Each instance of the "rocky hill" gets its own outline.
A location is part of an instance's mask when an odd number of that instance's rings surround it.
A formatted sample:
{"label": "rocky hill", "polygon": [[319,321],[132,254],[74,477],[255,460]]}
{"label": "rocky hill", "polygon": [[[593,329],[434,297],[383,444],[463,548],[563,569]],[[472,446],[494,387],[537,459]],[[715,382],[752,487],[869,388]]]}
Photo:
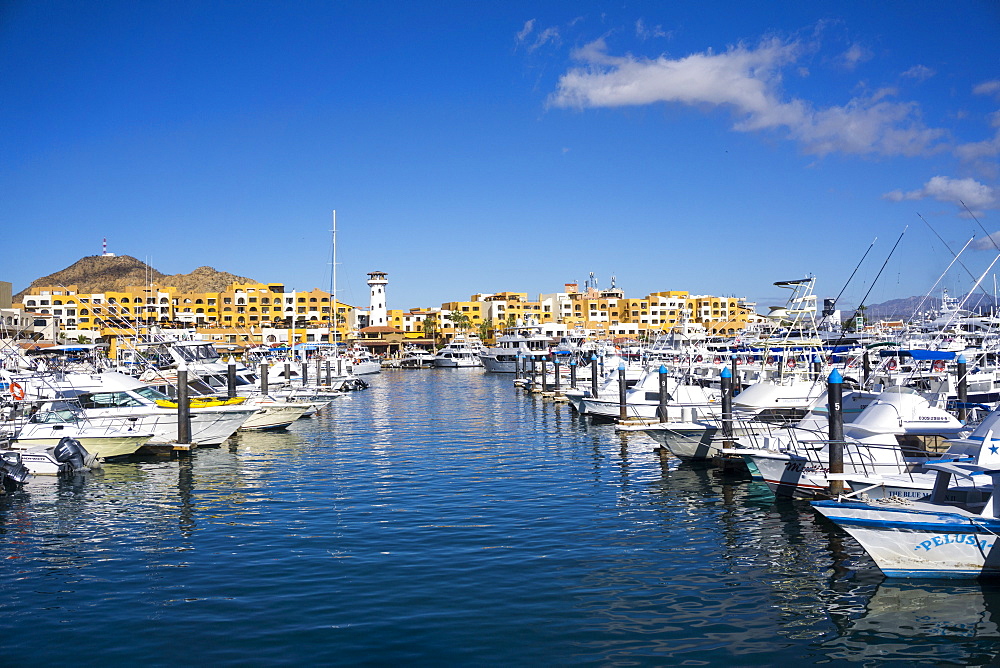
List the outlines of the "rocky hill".
{"label": "rocky hill", "polygon": [[95,293],[124,290],[128,286],[142,286],[153,282],[160,286],[172,286],[183,292],[216,292],[224,290],[233,282],[255,282],[250,278],[237,276],[227,272],[221,272],[207,266],[200,267],[187,274],[165,275],[141,261],[128,255],[112,256],[97,255],[85,257],[65,269],[34,280],[28,288],[14,296],[13,302],[17,302],[30,288],[39,287],[76,285],[79,293]]}

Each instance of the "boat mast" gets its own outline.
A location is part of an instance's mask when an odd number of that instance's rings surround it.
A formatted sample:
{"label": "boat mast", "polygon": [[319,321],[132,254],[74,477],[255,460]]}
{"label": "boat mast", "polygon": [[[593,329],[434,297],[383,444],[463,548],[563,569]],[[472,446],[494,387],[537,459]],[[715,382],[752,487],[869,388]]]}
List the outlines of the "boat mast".
{"label": "boat mast", "polygon": [[332,215],[331,259],[331,295],[329,337],[329,341],[333,346],[335,356],[338,356],[338,350],[336,332],[337,287],[336,276],[336,210],[333,210]]}

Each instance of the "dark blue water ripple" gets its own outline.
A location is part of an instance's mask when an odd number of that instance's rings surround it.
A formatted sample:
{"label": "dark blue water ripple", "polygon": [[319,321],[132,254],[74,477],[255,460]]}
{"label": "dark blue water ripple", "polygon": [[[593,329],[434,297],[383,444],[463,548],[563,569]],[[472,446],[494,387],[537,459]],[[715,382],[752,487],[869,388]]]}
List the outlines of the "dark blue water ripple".
{"label": "dark blue water ripple", "polygon": [[966,664],[987,663],[1000,639],[996,622],[1000,592],[990,585],[886,582],[858,546],[802,503],[776,503],[766,487],[658,457],[650,439],[579,419],[569,408],[516,392],[508,379],[472,370],[391,371],[376,378],[371,389],[338,399],[323,413],[280,434],[247,434],[225,448],[198,451],[188,459],[109,464],[104,472],[70,481],[34,481],[25,492],[0,501],[4,577],[0,581],[0,616],[7,656],[28,664],[151,665],[437,664],[764,665],[795,662],[873,665],[889,661]]}

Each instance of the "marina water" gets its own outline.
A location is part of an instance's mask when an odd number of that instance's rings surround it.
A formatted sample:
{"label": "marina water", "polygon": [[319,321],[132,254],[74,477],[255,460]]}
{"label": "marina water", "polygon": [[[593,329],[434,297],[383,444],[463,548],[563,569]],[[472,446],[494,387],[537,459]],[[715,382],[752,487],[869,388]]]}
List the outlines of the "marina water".
{"label": "marina water", "polygon": [[280,433],[245,434],[227,447],[200,450],[185,458],[107,464],[104,471],[68,480],[33,480],[22,492],[0,501],[1,607],[5,665],[237,665],[447,664],[750,665],[803,663],[872,664],[888,661],[964,665],[990,663],[1000,643],[1000,588],[993,584],[885,580],[856,543],[801,502],[776,501],[764,485],[658,456],[651,439],[577,417],[569,407],[516,391],[509,377],[474,369],[387,370],[373,379],[371,389],[339,398],[323,412]]}

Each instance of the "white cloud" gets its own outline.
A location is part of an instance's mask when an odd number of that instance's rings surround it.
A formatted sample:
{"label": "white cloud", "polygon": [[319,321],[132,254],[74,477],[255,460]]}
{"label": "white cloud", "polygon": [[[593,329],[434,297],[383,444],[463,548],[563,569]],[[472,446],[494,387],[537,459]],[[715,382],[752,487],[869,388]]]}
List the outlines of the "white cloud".
{"label": "white cloud", "polygon": [[1000,154],[1000,132],[997,132],[992,138],[983,141],[968,143],[960,145],[955,148],[955,154],[961,159],[967,162],[974,162],[995,157]]}
{"label": "white cloud", "polygon": [[837,63],[842,67],[849,70],[855,69],[857,65],[872,58],[871,52],[860,44],[854,44],[837,59]]}
{"label": "white cloud", "polygon": [[529,53],[549,43],[559,44],[561,40],[559,29],[556,27],[547,28],[538,32],[532,42],[528,40],[534,32],[535,24],[536,19],[531,19],[526,21],[523,27],[516,35],[516,44],[525,46]]}
{"label": "white cloud", "polygon": [[934,76],[937,73],[932,69],[923,65],[916,65],[907,70],[902,73],[902,76],[918,80],[919,81],[924,81]]}
{"label": "white cloud", "polygon": [[521,31],[518,32],[516,38],[518,43],[523,43],[531,33],[534,27],[535,19],[531,19],[526,21]]}
{"label": "white cloud", "polygon": [[660,25],[652,26],[647,26],[642,19],[638,19],[635,26],[636,36],[643,40],[660,37],[667,37],[668,33],[664,31]]}
{"label": "white cloud", "polygon": [[554,27],[550,27],[540,32],[537,37],[530,50],[536,49],[550,42],[558,44],[561,40],[558,28]]}
{"label": "white cloud", "polygon": [[1000,231],[993,233],[982,239],[975,240],[970,246],[973,250],[995,250],[1000,244]]}
{"label": "white cloud", "polygon": [[943,176],[935,176],[925,183],[921,189],[905,192],[898,190],[883,195],[884,198],[894,201],[932,199],[942,202],[955,204],[964,210],[963,203],[972,211],[1000,208],[1000,194],[996,188],[981,183],[972,178],[954,179]]}
{"label": "white cloud", "polygon": [[973,89],[973,94],[986,95],[990,95],[1000,93],[1000,80],[990,80],[977,85]]}
{"label": "white cloud", "polygon": [[580,108],[633,106],[662,102],[701,106],[726,106],[738,117],[735,129],[743,131],[783,129],[800,142],[806,152],[821,155],[839,151],[859,154],[914,155],[931,152],[944,135],[944,131],[923,127],[915,104],[889,101],[893,91],[881,90],[870,96],[855,98],[843,106],[816,110],[806,100],[783,99],[780,89],[783,67],[795,65],[803,50],[798,43],[769,39],[753,48],[741,44],[717,54],[710,50],[674,60],[663,56],[653,59],[609,55],[602,38],[572,52],[573,57],[584,64],[566,71],[548,102],[551,106]]}

